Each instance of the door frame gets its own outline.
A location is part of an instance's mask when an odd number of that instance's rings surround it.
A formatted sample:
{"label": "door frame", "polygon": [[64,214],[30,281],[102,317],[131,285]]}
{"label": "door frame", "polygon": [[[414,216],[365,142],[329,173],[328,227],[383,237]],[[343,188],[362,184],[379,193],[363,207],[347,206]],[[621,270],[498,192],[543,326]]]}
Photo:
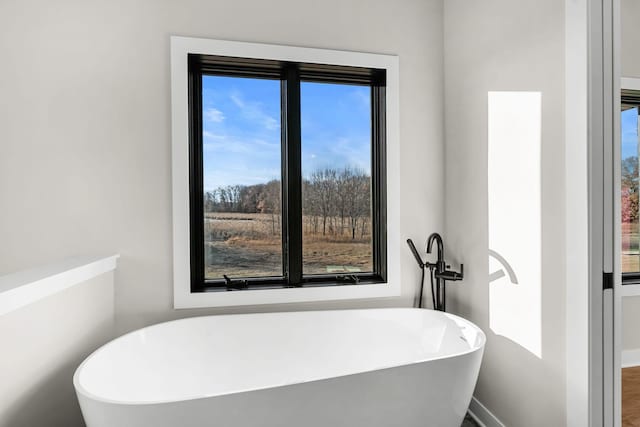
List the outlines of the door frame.
{"label": "door frame", "polygon": [[621,285],[619,239],[620,224],[619,203],[619,148],[615,144],[619,123],[618,112],[620,83],[619,68],[619,0],[565,0],[565,48],[566,55],[565,80],[566,150],[565,154],[566,188],[566,390],[567,427],[611,427],[620,425],[620,305]]}

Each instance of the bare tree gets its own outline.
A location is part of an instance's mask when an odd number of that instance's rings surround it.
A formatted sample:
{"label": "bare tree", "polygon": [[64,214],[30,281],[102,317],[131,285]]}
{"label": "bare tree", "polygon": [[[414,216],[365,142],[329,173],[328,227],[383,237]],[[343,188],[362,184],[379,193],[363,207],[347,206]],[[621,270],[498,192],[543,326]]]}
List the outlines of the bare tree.
{"label": "bare tree", "polygon": [[203,204],[204,202],[204,211],[207,212],[214,212],[216,209],[216,205],[215,196],[214,192],[208,191],[209,192],[205,192],[204,199]]}
{"label": "bare tree", "polygon": [[312,231],[310,230],[313,234],[318,234],[319,218],[321,215],[320,200],[319,193],[316,185],[311,181],[307,179],[303,179],[303,199],[302,203],[303,207],[303,215],[309,220]]}
{"label": "bare tree", "polygon": [[334,202],[336,195],[336,185],[337,171],[333,169],[328,168],[321,170],[317,170],[312,173],[309,180],[312,188],[314,198],[317,199],[319,211],[322,218],[322,234],[327,235],[327,224],[329,220],[330,222],[335,209]]}
{"label": "bare tree", "polygon": [[[357,231],[360,230],[360,238],[364,238],[371,219],[371,178],[365,171],[348,166],[340,170],[326,168],[313,171],[309,177],[302,182],[302,196],[303,218],[308,233],[319,234],[321,225],[321,235],[342,235],[348,228],[353,241],[356,237]],[[242,185],[232,185],[222,186],[204,193],[204,212],[222,212],[265,213],[271,215],[272,231],[273,236],[281,232],[281,183],[278,179],[267,182],[248,186]]]}
{"label": "bare tree", "polygon": [[336,191],[337,195],[336,200],[336,210],[340,217],[340,234],[342,235],[345,229],[345,220],[347,208],[347,205],[351,196],[349,189],[349,181],[353,174],[353,169],[349,167],[345,167],[338,173],[336,184]]}
{"label": "bare tree", "polygon": [[264,212],[271,214],[272,224],[272,234],[275,235],[279,233],[281,229],[281,184],[279,180],[272,180],[265,185],[263,193],[261,197],[261,202]]}
{"label": "bare tree", "polygon": [[346,213],[350,220],[351,237],[354,241],[359,220],[365,221],[364,218],[370,216],[370,177],[362,170],[349,170],[345,180],[346,193],[349,194],[346,205]]}

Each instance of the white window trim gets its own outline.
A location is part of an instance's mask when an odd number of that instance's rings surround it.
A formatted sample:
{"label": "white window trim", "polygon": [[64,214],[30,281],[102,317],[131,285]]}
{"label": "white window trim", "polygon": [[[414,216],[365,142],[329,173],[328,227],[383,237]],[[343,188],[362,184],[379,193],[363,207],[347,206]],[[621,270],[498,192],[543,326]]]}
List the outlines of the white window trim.
{"label": "white window trim", "polygon": [[[273,304],[337,300],[398,297],[401,293],[400,249],[401,245],[400,224],[400,156],[399,123],[399,57],[392,55],[378,54],[263,44],[171,36],[172,141],[173,246],[174,286],[174,309]],[[387,282],[378,284],[329,286],[321,287],[190,293],[189,177],[188,102],[188,65],[187,58],[189,53],[324,64],[385,69],[387,74],[386,97],[387,251]]]}

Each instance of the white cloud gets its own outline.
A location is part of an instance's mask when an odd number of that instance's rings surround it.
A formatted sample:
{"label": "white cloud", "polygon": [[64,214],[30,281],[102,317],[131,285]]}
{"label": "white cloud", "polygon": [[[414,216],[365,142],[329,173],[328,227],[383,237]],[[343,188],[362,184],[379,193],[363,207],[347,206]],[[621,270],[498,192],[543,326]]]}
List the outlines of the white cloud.
{"label": "white cloud", "polygon": [[222,155],[230,153],[243,154],[258,157],[280,155],[280,142],[269,142],[259,138],[239,138],[228,135],[219,135],[204,131],[203,135],[208,139],[202,143],[204,152],[214,152],[218,155]]}
{"label": "white cloud", "polygon": [[261,104],[257,102],[248,102],[244,100],[240,93],[236,92],[230,95],[230,99],[237,107],[241,109],[243,115],[248,119],[257,122],[268,130],[276,130],[280,128],[280,121],[263,111]]}
{"label": "white cloud", "polygon": [[217,140],[224,140],[228,138],[225,135],[217,134],[204,130],[203,133],[203,137],[205,138]]}
{"label": "white cloud", "polygon": [[370,141],[365,139],[361,140],[342,137],[337,139],[335,142],[327,147],[328,158],[333,160],[335,164],[342,164],[364,170],[366,173],[370,173],[371,167],[371,158],[369,153],[370,147]]}
{"label": "white cloud", "polygon": [[279,144],[265,141],[258,139],[244,140],[226,136],[219,140],[208,141],[203,144],[204,154],[203,164],[204,168],[204,185],[207,190],[226,185],[250,185],[267,182],[273,179],[280,179],[280,149]]}
{"label": "white cloud", "polygon": [[216,123],[220,123],[224,121],[225,117],[224,113],[221,111],[215,108],[207,108],[203,113],[205,120]]}
{"label": "white cloud", "polygon": [[371,105],[371,97],[370,92],[361,88],[357,88],[351,92],[351,97],[357,102],[359,107],[363,108],[368,110]]}

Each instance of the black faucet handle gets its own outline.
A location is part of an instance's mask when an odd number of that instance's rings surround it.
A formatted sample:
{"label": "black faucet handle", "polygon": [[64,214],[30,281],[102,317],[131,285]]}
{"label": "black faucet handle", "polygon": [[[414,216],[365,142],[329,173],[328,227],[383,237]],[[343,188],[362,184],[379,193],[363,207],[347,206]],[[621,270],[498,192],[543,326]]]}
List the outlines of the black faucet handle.
{"label": "black faucet handle", "polygon": [[227,291],[247,289],[248,287],[248,282],[249,281],[240,279],[238,280],[234,280],[230,278],[225,274],[223,274],[223,278],[224,278]]}
{"label": "black faucet handle", "polygon": [[443,280],[452,281],[459,281],[463,279],[464,275],[464,264],[461,264],[460,268],[461,266],[460,272],[452,271],[447,269],[443,271],[439,272],[436,273],[435,277]]}
{"label": "black faucet handle", "polygon": [[460,264],[460,271],[458,272],[454,272],[455,279],[453,280],[462,280],[464,277],[464,264]]}

